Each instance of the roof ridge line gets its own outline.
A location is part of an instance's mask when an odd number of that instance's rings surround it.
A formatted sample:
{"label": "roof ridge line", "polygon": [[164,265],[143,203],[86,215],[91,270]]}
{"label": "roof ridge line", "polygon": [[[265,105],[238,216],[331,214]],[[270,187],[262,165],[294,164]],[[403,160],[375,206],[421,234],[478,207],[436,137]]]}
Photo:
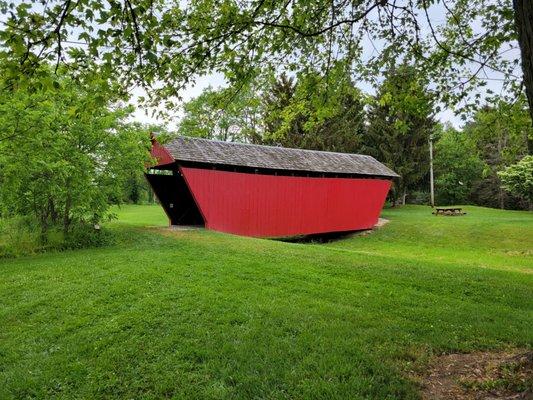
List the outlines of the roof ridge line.
{"label": "roof ridge line", "polygon": [[177,135],[164,146],[176,161],[183,161],[203,163],[284,170],[347,174],[353,174],[369,176],[381,176],[391,178],[400,176],[391,169],[371,156],[362,154],[345,153],[293,148],[216,140]]}
{"label": "roof ridge line", "polygon": [[221,143],[231,145],[242,146],[257,147],[279,149],[288,150],[292,150],[300,152],[313,152],[346,155],[355,155],[361,157],[365,157],[375,159],[373,156],[363,154],[355,153],[339,152],[324,150],[305,149],[301,148],[270,145],[266,145],[250,143],[238,142],[227,141],[216,139],[212,139],[180,135],[176,135],[171,142],[176,139],[182,138],[188,140],[197,140],[209,142]]}

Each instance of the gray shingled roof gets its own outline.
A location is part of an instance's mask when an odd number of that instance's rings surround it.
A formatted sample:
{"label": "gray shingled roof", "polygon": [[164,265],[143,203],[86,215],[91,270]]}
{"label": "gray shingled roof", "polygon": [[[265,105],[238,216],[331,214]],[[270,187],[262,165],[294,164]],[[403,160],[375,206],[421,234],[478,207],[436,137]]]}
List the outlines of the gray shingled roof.
{"label": "gray shingled roof", "polygon": [[293,171],[300,171],[380,176],[393,177],[399,177],[396,173],[370,156],[364,155],[298,149],[217,141],[197,138],[183,137],[179,136],[164,146],[177,161],[201,162],[202,163]]}

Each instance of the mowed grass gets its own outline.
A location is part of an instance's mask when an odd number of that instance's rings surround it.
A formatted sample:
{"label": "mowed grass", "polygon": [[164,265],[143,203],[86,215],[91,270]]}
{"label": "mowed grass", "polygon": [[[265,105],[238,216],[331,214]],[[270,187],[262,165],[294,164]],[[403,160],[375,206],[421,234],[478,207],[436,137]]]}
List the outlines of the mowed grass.
{"label": "mowed grass", "polygon": [[434,217],[427,207],[411,206],[383,211],[391,223],[370,235],[351,237],[325,244],[283,242],[239,237],[201,230],[184,232],[164,230],[167,220],[157,206],[128,206],[118,210],[119,220],[108,225],[120,235],[120,242],[112,247],[57,253],[0,261],[0,398],[274,399],[417,399],[419,390],[408,374],[414,370],[423,370],[430,356],[446,352],[467,352],[479,349],[530,348],[533,343],[533,213],[467,207],[465,217]]}

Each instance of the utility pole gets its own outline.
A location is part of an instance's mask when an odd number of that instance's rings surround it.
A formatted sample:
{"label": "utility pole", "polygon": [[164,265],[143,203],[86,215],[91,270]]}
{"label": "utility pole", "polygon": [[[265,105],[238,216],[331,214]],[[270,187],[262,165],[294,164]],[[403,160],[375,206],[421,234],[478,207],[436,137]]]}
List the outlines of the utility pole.
{"label": "utility pole", "polygon": [[433,163],[433,152],[432,135],[430,135],[429,140],[429,145],[430,165],[430,204],[432,208],[433,208],[435,204],[434,201],[434,184]]}

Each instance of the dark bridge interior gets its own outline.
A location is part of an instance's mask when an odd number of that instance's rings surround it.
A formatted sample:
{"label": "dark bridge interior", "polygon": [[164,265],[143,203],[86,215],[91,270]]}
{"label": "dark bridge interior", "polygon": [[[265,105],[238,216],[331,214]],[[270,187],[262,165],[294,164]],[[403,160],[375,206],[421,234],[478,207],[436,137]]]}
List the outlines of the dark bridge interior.
{"label": "dark bridge interior", "polygon": [[205,226],[204,220],[189,190],[183,177],[176,170],[172,175],[160,174],[144,174],[170,220],[171,225]]}

